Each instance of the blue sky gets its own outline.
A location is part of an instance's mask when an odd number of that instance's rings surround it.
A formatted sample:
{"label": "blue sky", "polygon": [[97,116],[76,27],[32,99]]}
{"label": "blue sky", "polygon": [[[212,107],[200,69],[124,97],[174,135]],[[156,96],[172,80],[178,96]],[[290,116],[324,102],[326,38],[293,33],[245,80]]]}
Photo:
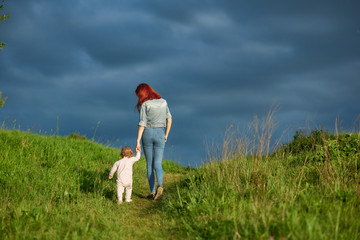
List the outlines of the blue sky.
{"label": "blue sky", "polygon": [[90,138],[95,134],[98,141],[110,143],[114,146],[135,145],[137,130],[138,114],[134,107],[137,101],[134,91],[138,84],[144,82],[149,84],[167,100],[173,117],[173,126],[164,156],[185,165],[197,166],[207,157],[206,143],[220,140],[228,125],[235,124],[244,129],[252,120],[254,115],[263,117],[273,103],[280,105],[275,117],[278,126],[274,137],[284,134],[290,138],[296,129],[322,126],[332,130],[338,115],[344,129],[350,129],[360,113],[360,4],[358,0],[342,1],[176,1],[152,0],[115,1],[71,0],[58,1],[38,0],[5,1],[4,13],[9,11],[12,17],[0,24],[0,40],[7,44],[0,53],[0,91],[9,98],[0,112],[0,120],[11,126],[13,120],[23,130],[57,132],[62,135],[77,132]]}

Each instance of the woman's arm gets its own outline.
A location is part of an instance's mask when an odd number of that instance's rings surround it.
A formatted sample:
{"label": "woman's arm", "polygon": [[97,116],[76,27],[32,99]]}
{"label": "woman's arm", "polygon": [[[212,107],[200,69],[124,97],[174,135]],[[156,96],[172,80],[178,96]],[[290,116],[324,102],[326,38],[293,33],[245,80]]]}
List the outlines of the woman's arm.
{"label": "woman's arm", "polygon": [[169,134],[171,128],[172,122],[172,118],[167,118],[167,121],[165,133],[165,143],[167,140],[167,138]]}
{"label": "woman's arm", "polygon": [[141,146],[140,142],[143,134],[144,128],[144,126],[140,126],[139,124],[138,130],[138,134],[136,147],[136,151],[139,152],[141,151]]}

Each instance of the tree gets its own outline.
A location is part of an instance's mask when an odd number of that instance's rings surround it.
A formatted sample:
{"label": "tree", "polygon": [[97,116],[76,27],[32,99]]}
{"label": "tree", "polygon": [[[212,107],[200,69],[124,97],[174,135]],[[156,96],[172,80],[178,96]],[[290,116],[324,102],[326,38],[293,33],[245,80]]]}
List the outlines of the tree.
{"label": "tree", "polygon": [[4,106],[2,105],[4,105],[7,98],[8,97],[2,98],[2,93],[0,90],[0,108]]}
{"label": "tree", "polygon": [[[4,21],[11,16],[10,13],[6,13],[8,14],[0,14],[0,23]],[[6,45],[7,44],[0,41],[0,52],[2,48],[2,47]],[[0,6],[0,10],[3,10],[3,6],[5,5],[1,4]],[[5,1],[5,0],[1,0],[3,4]]]}

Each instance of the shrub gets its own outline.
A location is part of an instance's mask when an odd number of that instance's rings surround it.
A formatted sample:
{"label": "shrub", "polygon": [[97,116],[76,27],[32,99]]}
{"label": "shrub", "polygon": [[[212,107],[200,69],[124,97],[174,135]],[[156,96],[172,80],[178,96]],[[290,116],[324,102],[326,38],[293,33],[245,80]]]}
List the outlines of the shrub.
{"label": "shrub", "polygon": [[321,129],[313,129],[308,136],[304,130],[298,130],[295,134],[292,141],[283,145],[282,148],[286,153],[290,153],[295,155],[300,154],[308,153],[310,151],[315,150],[317,145],[323,145],[325,139],[335,139],[334,135],[331,134],[327,131],[325,131]]}
{"label": "shrub", "polygon": [[78,140],[87,140],[86,136],[84,135],[80,136],[79,133],[71,133],[68,137],[68,138]]}

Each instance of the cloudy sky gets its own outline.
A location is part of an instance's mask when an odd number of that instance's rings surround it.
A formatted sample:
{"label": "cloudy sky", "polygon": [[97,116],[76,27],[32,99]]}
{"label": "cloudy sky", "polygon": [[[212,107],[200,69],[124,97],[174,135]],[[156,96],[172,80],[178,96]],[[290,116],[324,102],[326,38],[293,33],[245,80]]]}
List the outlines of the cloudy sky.
{"label": "cloudy sky", "polygon": [[360,4],[359,0],[339,1],[326,0],[316,1],[275,1],[185,0],[177,1],[155,0],[108,0],[104,1],[84,0],[51,1],[47,0],[7,0],[2,14],[10,12],[12,17],[0,24],[0,41],[8,43],[0,53],[0,91],[9,98],[0,112],[0,120],[10,126],[14,123],[23,130],[54,132],[65,136],[73,132],[116,146],[129,145],[135,147],[138,119],[138,114],[134,107],[137,100],[134,91],[138,84],[144,82],[149,84],[167,100],[173,117],[173,126],[166,149],[166,157],[185,165],[197,166],[207,157],[206,143],[219,140],[229,124],[237,124],[241,128],[251,122],[254,115],[264,116],[272,104],[278,104],[279,108],[275,116],[278,124],[277,132],[290,131],[289,136],[297,129],[309,126],[333,128],[337,115],[342,121],[342,127],[349,130],[360,113]]}

